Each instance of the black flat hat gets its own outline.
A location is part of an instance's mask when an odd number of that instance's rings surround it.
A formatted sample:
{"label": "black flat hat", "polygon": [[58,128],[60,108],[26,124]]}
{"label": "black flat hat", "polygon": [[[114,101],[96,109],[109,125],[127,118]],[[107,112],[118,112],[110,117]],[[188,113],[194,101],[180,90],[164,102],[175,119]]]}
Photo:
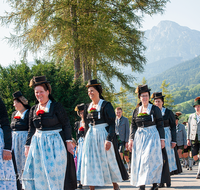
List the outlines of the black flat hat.
{"label": "black flat hat", "polygon": [[90,87],[94,86],[101,85],[101,83],[99,83],[98,84],[97,79],[92,79],[94,80],[89,80],[87,85],[86,86],[86,87]]}
{"label": "black flat hat", "polygon": [[46,80],[46,76],[34,76],[31,80],[29,86],[31,87],[36,86],[42,84],[48,83],[50,82]]}
{"label": "black flat hat", "polygon": [[79,104],[75,107],[75,111],[80,111],[84,110],[84,103],[80,104]]}
{"label": "black flat hat", "polygon": [[21,92],[22,91],[17,91],[12,94],[13,95],[13,99],[16,99],[22,96],[23,96]]}
{"label": "black flat hat", "polygon": [[156,99],[163,98],[166,96],[162,95],[162,92],[154,92],[151,97],[152,99]]}
{"label": "black flat hat", "polygon": [[16,100],[16,99],[20,101],[23,105],[28,105],[28,101],[23,95],[21,92],[22,91],[17,91],[12,94],[13,95],[13,99]]}
{"label": "black flat hat", "polygon": [[146,85],[140,85],[136,88],[135,93],[139,93],[140,94],[145,92],[149,92],[152,90],[148,88],[148,85],[144,84]]}

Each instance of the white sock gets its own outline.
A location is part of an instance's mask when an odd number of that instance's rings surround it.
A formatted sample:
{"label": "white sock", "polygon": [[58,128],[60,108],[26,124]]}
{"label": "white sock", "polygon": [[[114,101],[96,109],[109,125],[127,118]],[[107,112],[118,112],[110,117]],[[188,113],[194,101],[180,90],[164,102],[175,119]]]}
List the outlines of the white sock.
{"label": "white sock", "polygon": [[192,168],[193,158],[189,158],[189,167]]}
{"label": "white sock", "polygon": [[200,174],[200,160],[199,158],[198,170],[197,174]]}

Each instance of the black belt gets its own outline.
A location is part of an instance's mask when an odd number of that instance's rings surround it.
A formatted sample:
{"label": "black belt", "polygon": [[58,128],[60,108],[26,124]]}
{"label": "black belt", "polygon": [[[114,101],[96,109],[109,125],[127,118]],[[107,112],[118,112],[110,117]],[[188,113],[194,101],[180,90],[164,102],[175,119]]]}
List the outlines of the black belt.
{"label": "black belt", "polygon": [[164,127],[169,127],[169,120],[164,120]]}
{"label": "black belt", "polygon": [[141,122],[138,122],[137,125],[138,127],[142,127],[142,128],[151,126],[156,125],[156,123],[151,121],[145,121]]}

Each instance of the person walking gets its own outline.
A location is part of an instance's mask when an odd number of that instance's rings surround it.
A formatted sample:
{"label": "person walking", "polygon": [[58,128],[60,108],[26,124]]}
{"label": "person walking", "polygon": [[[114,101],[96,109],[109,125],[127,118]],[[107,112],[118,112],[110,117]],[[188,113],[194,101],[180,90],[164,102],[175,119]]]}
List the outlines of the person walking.
{"label": "person walking", "polygon": [[166,183],[167,187],[171,187],[171,183],[170,172],[177,170],[177,167],[175,157],[174,148],[176,145],[176,129],[175,118],[173,112],[169,109],[164,107],[164,98],[165,96],[161,93],[163,92],[154,92],[151,97],[153,100],[154,98],[154,105],[158,106],[160,109],[163,117],[165,134],[165,148],[161,150],[167,149],[163,153],[163,158],[165,158],[163,165],[163,170],[161,180],[159,187],[164,187],[164,183]]}
{"label": "person walking", "polygon": [[130,131],[128,118],[127,118],[122,115],[123,113],[122,109],[121,107],[117,107],[115,110],[116,115],[115,126],[115,131],[117,136],[118,142],[118,148],[122,161],[124,156],[124,158],[128,166],[128,170],[130,173],[130,162],[128,152],[126,149],[128,143],[129,135]]}
{"label": "person walking", "polygon": [[137,93],[140,100],[140,102],[137,107],[133,112],[128,146],[130,151],[132,151],[131,172],[131,185],[138,186],[140,190],[144,190],[146,185],[154,184],[152,185],[151,190],[158,190],[158,185],[161,181],[161,177],[163,165],[162,150],[165,146],[165,134],[162,114],[159,108],[149,102],[150,94],[150,90],[147,85],[139,85],[134,93]]}
{"label": "person walking", "polygon": [[71,190],[75,190],[77,187],[76,173],[74,161],[73,156],[74,151],[72,143],[71,132],[71,128],[67,114],[65,108],[59,103],[55,101],[51,94],[52,91],[50,83],[47,81],[45,76],[38,76],[33,78],[30,82],[30,87],[34,87],[34,92],[38,103],[30,109],[29,120],[29,128],[28,135],[25,148],[25,154],[27,158],[22,178],[22,185],[25,190]]}
{"label": "person walking", "polygon": [[89,81],[86,87],[88,88],[88,92],[89,98],[93,101],[89,105],[85,116],[88,123],[85,126],[85,139],[83,147],[82,157],[81,172],[81,183],[90,187],[90,190],[94,190],[96,186],[103,186],[113,183],[113,187],[115,190],[119,190],[118,182],[122,181],[122,178],[118,164],[116,159],[115,152],[112,140],[115,134],[115,113],[113,108],[110,102],[105,101],[102,95],[102,89],[101,84],[97,82],[97,78]]}
{"label": "person walking", "polygon": [[9,123],[7,111],[5,106],[1,98],[0,99],[0,180],[0,189],[3,190],[17,190],[16,175],[14,168],[12,157],[12,150],[11,152],[12,146],[12,140],[10,124]]}
{"label": "person walking", "polygon": [[82,153],[84,141],[84,133],[85,127],[84,114],[84,110],[85,106],[83,102],[82,104],[78,104],[75,108],[75,110],[77,113],[77,114],[81,119],[80,121],[76,121],[75,123],[75,127],[74,128],[76,132],[76,136],[78,144],[77,161],[77,180],[79,183],[78,188],[82,189],[81,176],[81,167],[82,157]]}
{"label": "person walking", "polygon": [[28,124],[29,120],[29,113],[30,107],[27,100],[20,91],[15,91],[17,92],[13,93],[13,107],[14,105],[16,111],[13,112],[11,118],[11,126],[10,124],[12,131],[12,146],[14,151],[17,168],[17,171],[19,179],[21,179],[25,164],[26,158],[24,153],[25,151],[25,146],[27,138],[28,132],[28,128],[29,128]]}

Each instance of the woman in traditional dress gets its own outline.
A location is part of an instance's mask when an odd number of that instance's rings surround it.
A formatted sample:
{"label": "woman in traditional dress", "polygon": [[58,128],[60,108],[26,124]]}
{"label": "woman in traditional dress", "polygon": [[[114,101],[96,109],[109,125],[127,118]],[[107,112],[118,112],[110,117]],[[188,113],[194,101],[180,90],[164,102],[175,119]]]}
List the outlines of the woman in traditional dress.
{"label": "woman in traditional dress", "polygon": [[11,117],[12,140],[12,145],[14,152],[16,161],[18,176],[21,180],[22,173],[24,169],[25,163],[26,158],[24,153],[25,151],[25,144],[27,139],[28,131],[29,111],[30,107],[28,103],[28,100],[24,97],[20,91],[16,91],[18,92],[13,93],[13,97],[14,101],[13,106],[14,106],[16,111],[14,111]]}
{"label": "woman in traditional dress", "polygon": [[34,78],[30,81],[30,86],[34,88],[35,95],[38,102],[39,103],[35,105],[30,109],[29,120],[29,128],[27,142],[26,140],[25,154],[27,158],[23,174],[23,188],[26,190],[64,190],[62,189],[72,190],[76,189],[76,174],[73,156],[73,147],[71,137],[71,128],[68,117],[66,111],[62,105],[54,100],[51,94],[51,87],[45,76],[32,77]]}
{"label": "woman in traditional dress", "polygon": [[81,184],[90,186],[90,190],[94,190],[96,186],[106,186],[104,185],[112,183],[115,190],[119,189],[117,182],[122,181],[120,170],[116,159],[115,152],[112,141],[115,133],[115,113],[113,108],[110,102],[105,101],[102,96],[102,88],[95,78],[95,80],[90,80],[86,87],[88,87],[88,95],[92,101],[89,105],[88,110],[87,108],[88,114],[87,112],[86,118],[89,123],[90,124],[85,126],[86,135],[83,147],[82,157],[81,176]]}
{"label": "woman in traditional dress", "polygon": [[130,151],[132,151],[131,177],[131,184],[135,186],[139,186],[139,190],[144,190],[146,185],[153,184],[152,190],[157,190],[158,188],[157,183],[161,183],[161,176],[163,164],[162,152],[162,148],[164,148],[165,144],[165,134],[164,130],[163,119],[160,109],[149,102],[150,94],[150,90],[147,85],[139,85],[136,90],[136,93],[138,93],[138,97],[141,101],[138,106],[133,112],[129,142],[128,146]]}
{"label": "woman in traditional dress", "polygon": [[[171,180],[167,180],[170,175],[170,173],[167,177],[167,173],[168,172],[164,171],[164,165],[167,163],[169,164],[169,171],[171,172],[175,170],[177,170],[176,159],[175,160],[174,148],[176,145],[176,126],[175,119],[174,115],[172,111],[164,107],[164,97],[166,97],[162,95],[162,92],[154,92],[151,98],[154,99],[154,104],[158,107],[160,108],[163,118],[164,122],[165,138],[165,147],[167,155],[167,160],[169,161],[164,163],[160,187],[164,187],[164,183],[166,183],[168,188],[169,187],[171,186]],[[163,157],[165,156],[164,154]]]}
{"label": "woman in traditional dress", "polygon": [[84,131],[85,127],[84,114],[84,109],[85,105],[84,104],[80,104],[76,106],[75,111],[77,111],[77,115],[82,118],[81,119],[80,121],[76,121],[75,124],[75,128],[74,128],[76,132],[76,136],[78,144],[77,161],[77,180],[79,183],[79,184],[78,188],[82,188],[81,179],[80,181],[81,173],[81,166],[82,156],[82,152],[84,140]]}
{"label": "woman in traditional dress", "polygon": [[16,177],[16,176],[12,159],[12,152],[11,154],[12,143],[11,130],[9,122],[7,113],[6,108],[3,102],[0,97],[0,189],[3,190],[17,190]]}

